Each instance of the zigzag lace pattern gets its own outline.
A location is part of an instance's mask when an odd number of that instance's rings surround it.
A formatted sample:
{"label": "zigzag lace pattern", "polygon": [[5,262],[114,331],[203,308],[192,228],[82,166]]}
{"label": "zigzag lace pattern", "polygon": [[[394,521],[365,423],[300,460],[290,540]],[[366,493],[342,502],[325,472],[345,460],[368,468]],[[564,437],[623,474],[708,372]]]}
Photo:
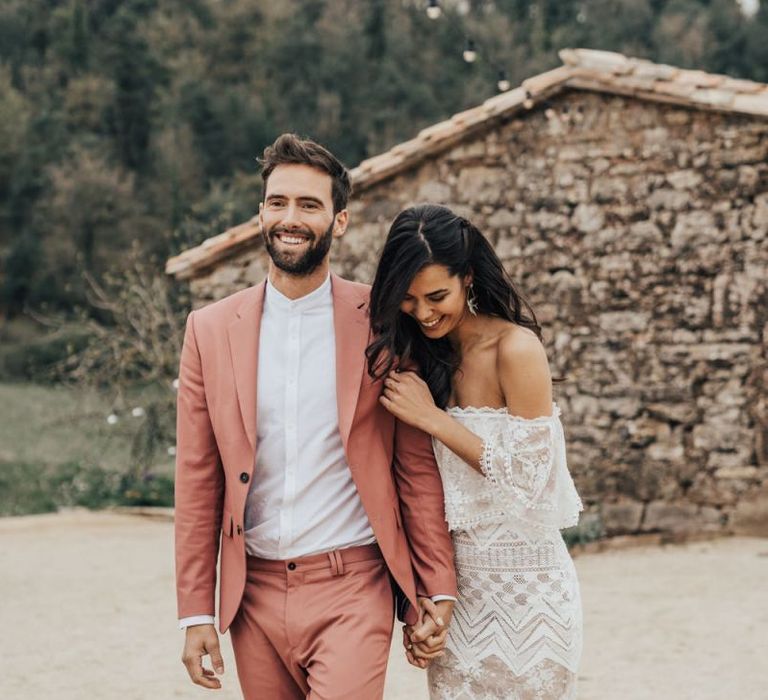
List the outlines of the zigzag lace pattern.
{"label": "zigzag lace pattern", "polygon": [[482,475],[436,442],[436,452],[446,495],[446,508],[454,542],[459,595],[448,637],[446,654],[428,667],[431,700],[571,700],[576,694],[576,674],[582,646],[582,619],[578,583],[572,562],[557,526],[577,519],[581,504],[565,465],[563,438],[557,413],[547,419],[524,422],[496,409],[451,412],[487,443]]}

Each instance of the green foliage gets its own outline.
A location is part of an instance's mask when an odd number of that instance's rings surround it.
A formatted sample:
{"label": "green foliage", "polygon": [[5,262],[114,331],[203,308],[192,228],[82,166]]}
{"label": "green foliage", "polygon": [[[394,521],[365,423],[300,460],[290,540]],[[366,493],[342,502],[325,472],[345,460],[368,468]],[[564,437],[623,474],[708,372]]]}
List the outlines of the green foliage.
{"label": "green foliage", "polygon": [[173,480],[168,476],[149,475],[140,479],[132,474],[123,474],[97,466],[85,466],[77,462],[68,462],[52,466],[37,464],[0,461],[0,516],[11,516],[50,512],[67,507],[105,508],[111,506],[173,506]]}
{"label": "green foliage", "polygon": [[[53,511],[63,507],[103,508],[112,505],[172,505],[173,483],[173,457],[166,451],[173,442],[173,403],[175,395],[170,385],[132,386],[119,398],[86,388],[58,385],[4,384],[0,386],[0,515]],[[12,338],[14,342],[22,339],[29,329],[17,327]],[[118,417],[117,423],[109,424],[105,419],[110,412]],[[143,415],[134,415],[132,408],[143,407]]]}
{"label": "green foliage", "polygon": [[49,335],[21,342],[5,343],[0,351],[0,381],[39,381],[45,379],[53,382],[56,378],[56,368],[67,360],[72,354],[83,350],[89,342],[89,337],[85,330],[73,328],[51,333]]}
{"label": "green foliage", "polygon": [[57,511],[57,503],[55,495],[49,487],[46,473],[43,466],[39,464],[17,463],[0,461],[0,516],[22,515],[26,514],[52,512]]}
{"label": "green foliage", "polygon": [[576,545],[581,545],[601,539],[604,535],[604,529],[601,519],[598,514],[584,513],[581,517],[578,525],[567,529],[562,532],[563,539],[569,549]]}

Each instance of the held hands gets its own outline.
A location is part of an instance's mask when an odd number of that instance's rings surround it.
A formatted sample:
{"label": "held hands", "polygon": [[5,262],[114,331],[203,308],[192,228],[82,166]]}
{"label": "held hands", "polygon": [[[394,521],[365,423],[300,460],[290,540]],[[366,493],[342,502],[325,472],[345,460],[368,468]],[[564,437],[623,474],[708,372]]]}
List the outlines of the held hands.
{"label": "held hands", "polygon": [[391,371],[384,380],[384,389],[380,401],[387,410],[400,420],[428,433],[432,419],[439,410],[436,406],[427,384],[414,372],[410,371],[397,372]]}
{"label": "held hands", "polygon": [[449,623],[453,611],[454,601],[444,600],[434,603],[430,598],[419,598],[419,620],[415,626],[403,626],[403,641],[406,651],[406,657],[410,664],[422,669],[426,668],[433,659],[442,656],[444,652]]}
{"label": "held hands", "polygon": [[202,657],[209,654],[216,673],[221,676],[224,672],[224,665],[220,650],[219,640],[213,624],[204,624],[187,627],[182,660],[193,683],[209,689],[218,689],[222,687],[219,679],[215,678],[214,671],[203,667]]}

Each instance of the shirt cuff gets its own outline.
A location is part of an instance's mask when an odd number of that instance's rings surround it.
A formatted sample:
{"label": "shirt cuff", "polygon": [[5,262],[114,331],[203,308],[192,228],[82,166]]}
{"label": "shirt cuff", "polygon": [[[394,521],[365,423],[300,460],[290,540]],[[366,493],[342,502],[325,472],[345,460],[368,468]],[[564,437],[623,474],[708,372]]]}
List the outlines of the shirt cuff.
{"label": "shirt cuff", "polygon": [[179,629],[185,629],[190,626],[206,624],[215,624],[215,620],[214,616],[208,615],[197,615],[183,618],[179,620]]}
{"label": "shirt cuff", "polygon": [[430,597],[434,603],[446,600],[451,600],[449,601],[457,602],[457,598],[449,595],[438,594]]}

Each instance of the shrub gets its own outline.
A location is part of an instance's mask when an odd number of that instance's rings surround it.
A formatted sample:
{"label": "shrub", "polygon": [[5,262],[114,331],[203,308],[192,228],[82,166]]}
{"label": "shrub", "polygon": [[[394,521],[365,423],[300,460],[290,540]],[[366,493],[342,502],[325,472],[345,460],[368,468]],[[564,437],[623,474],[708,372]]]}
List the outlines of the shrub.
{"label": "shrub", "polygon": [[74,461],[52,466],[15,462],[0,462],[0,516],[10,516],[54,512],[63,507],[83,507],[97,509],[118,505],[135,506],[173,506],[173,479],[168,476],[148,475],[139,478],[134,474],[122,474],[94,465],[83,465]]}
{"label": "shrub", "polygon": [[603,537],[604,533],[603,525],[599,515],[595,513],[583,513],[578,524],[563,531],[562,535],[569,549],[575,545],[582,545],[599,539]]}

